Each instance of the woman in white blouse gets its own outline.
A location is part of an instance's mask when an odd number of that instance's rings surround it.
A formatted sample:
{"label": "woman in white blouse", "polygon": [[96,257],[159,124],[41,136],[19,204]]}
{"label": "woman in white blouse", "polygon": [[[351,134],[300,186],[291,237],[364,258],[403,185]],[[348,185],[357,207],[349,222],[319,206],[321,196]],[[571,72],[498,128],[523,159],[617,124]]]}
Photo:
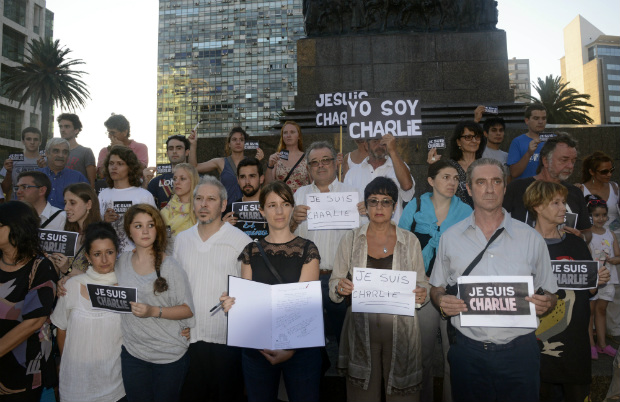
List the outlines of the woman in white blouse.
{"label": "woman in white blouse", "polygon": [[118,250],[119,238],[109,223],[93,223],[86,229],[84,242],[87,259],[90,265],[85,274],[72,277],[65,283],[66,295],[58,299],[57,305],[51,317],[52,322],[57,326],[57,338],[61,356],[59,393],[61,401],[74,402],[105,402],[121,400],[126,396],[121,375],[121,361],[120,357],[122,342],[120,314],[111,312],[92,309],[86,284],[95,284],[111,286],[117,284],[114,268]]}

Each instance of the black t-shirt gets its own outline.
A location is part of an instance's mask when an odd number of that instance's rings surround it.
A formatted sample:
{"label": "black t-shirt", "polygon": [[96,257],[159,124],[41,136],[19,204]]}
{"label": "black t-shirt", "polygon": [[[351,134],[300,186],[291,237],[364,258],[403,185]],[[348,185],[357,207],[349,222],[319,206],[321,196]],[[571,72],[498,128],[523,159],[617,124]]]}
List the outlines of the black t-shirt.
{"label": "black t-shirt", "polygon": [[157,206],[160,210],[166,206],[173,194],[173,182],[172,184],[173,173],[165,173],[154,178],[148,183],[147,189],[153,196],[155,200]]}
{"label": "black t-shirt", "polygon": [[[295,283],[299,281],[303,265],[308,263],[315,259],[320,260],[319,252],[317,246],[311,241],[300,237],[296,237],[287,243],[280,244],[270,243],[263,239],[258,240],[264,249],[269,260],[277,272],[281,277],[284,283]],[[244,249],[238,259],[245,264],[250,264],[252,271],[252,280],[258,282],[272,285],[280,283],[272,273],[266,264],[255,242],[251,242]]]}
{"label": "black t-shirt", "polygon": [[[536,333],[541,352],[541,380],[545,382],[560,383],[589,384],[591,380],[591,361],[588,328],[590,316],[589,298],[592,296],[589,290],[560,290],[558,294],[558,301],[554,310],[542,317]],[[585,242],[580,238],[571,234],[567,234],[561,239],[546,239],[551,260],[592,260],[590,252]]]}
{"label": "black t-shirt", "polygon": [[[526,222],[526,215],[528,212],[524,205],[523,197],[528,186],[537,179],[530,177],[512,181],[507,187],[503,203],[503,207],[510,213],[512,218]],[[561,184],[568,189],[567,203],[572,213],[578,213],[576,229],[581,230],[587,229],[592,226],[583,194],[579,188],[563,180]]]}

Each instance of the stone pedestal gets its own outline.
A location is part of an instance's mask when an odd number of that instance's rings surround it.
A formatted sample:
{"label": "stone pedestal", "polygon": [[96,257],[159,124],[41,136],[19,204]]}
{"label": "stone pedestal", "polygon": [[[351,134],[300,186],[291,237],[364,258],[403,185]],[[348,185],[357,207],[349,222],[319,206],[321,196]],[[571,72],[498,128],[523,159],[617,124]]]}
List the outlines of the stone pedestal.
{"label": "stone pedestal", "polygon": [[296,109],[313,108],[317,94],[361,90],[367,91],[372,98],[396,98],[409,97],[420,99],[423,106],[459,103],[494,104],[514,101],[513,91],[509,87],[506,38],[505,31],[498,30],[485,32],[415,33],[401,33],[307,38],[297,41],[297,71],[298,93],[295,100]]}

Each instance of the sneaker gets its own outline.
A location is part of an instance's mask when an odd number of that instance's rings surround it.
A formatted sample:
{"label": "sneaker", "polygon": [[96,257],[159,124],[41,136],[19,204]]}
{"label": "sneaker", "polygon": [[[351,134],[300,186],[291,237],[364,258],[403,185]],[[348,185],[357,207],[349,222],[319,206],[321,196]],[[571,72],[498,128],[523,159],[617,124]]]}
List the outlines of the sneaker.
{"label": "sneaker", "polygon": [[606,348],[601,348],[597,346],[597,352],[600,353],[605,354],[609,356],[614,357],[616,356],[617,350],[612,347],[611,345],[608,345],[604,347]]}
{"label": "sneaker", "polygon": [[597,347],[591,347],[591,359],[594,360],[598,360],[598,354]]}

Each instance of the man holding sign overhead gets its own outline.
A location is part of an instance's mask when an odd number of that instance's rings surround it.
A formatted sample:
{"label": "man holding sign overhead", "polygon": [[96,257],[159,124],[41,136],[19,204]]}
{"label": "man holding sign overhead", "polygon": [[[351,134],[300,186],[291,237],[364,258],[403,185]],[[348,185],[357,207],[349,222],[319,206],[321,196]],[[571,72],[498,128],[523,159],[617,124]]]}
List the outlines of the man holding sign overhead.
{"label": "man holding sign overhead", "polygon": [[[336,150],[326,142],[321,141],[312,143],[306,152],[306,160],[312,183],[298,189],[294,196],[296,206],[293,212],[291,223],[296,235],[313,241],[316,245],[321,256],[320,265],[320,276],[323,298],[323,305],[326,311],[326,322],[329,331],[334,333],[339,342],[343,321],[346,311],[346,305],[342,303],[334,303],[329,298],[328,282],[332,272],[337,248],[340,240],[350,229],[336,228],[324,230],[308,230],[308,215],[313,212],[309,205],[309,198],[318,193],[356,193],[359,200],[362,196],[361,192],[349,185],[339,182],[336,175]],[[356,205],[348,206],[353,209],[350,214],[366,215],[364,203],[360,201]],[[337,203],[342,206],[343,202]],[[338,197],[344,199],[349,197]]]}
{"label": "man holding sign overhead", "polygon": [[[539,350],[534,332],[535,327],[463,326],[460,318],[479,309],[479,298],[470,298],[476,305],[466,304],[467,294],[448,293],[446,288],[451,288],[456,285],[458,278],[468,276],[470,270],[472,276],[486,276],[493,284],[492,291],[505,292],[509,297],[515,287],[506,283],[502,286],[501,276],[521,277],[524,281],[533,280],[533,289],[539,290],[534,294],[513,300],[503,299],[501,305],[488,315],[488,325],[493,325],[494,317],[506,317],[520,312],[506,308],[506,302],[521,304],[523,299],[535,308],[536,315],[541,316],[552,310],[556,303],[557,284],[551,268],[549,253],[543,238],[530,227],[511,218],[502,207],[506,184],[506,171],[500,161],[483,158],[472,162],[467,171],[467,190],[473,199],[474,211],[470,217],[454,225],[442,235],[431,279],[431,298],[445,319],[454,315],[451,321],[456,330],[456,341],[451,347],[447,357],[451,367],[452,396],[455,401],[538,401],[540,382],[539,373],[540,363]],[[487,285],[480,289],[486,293]],[[475,311],[480,315],[486,312]]]}

